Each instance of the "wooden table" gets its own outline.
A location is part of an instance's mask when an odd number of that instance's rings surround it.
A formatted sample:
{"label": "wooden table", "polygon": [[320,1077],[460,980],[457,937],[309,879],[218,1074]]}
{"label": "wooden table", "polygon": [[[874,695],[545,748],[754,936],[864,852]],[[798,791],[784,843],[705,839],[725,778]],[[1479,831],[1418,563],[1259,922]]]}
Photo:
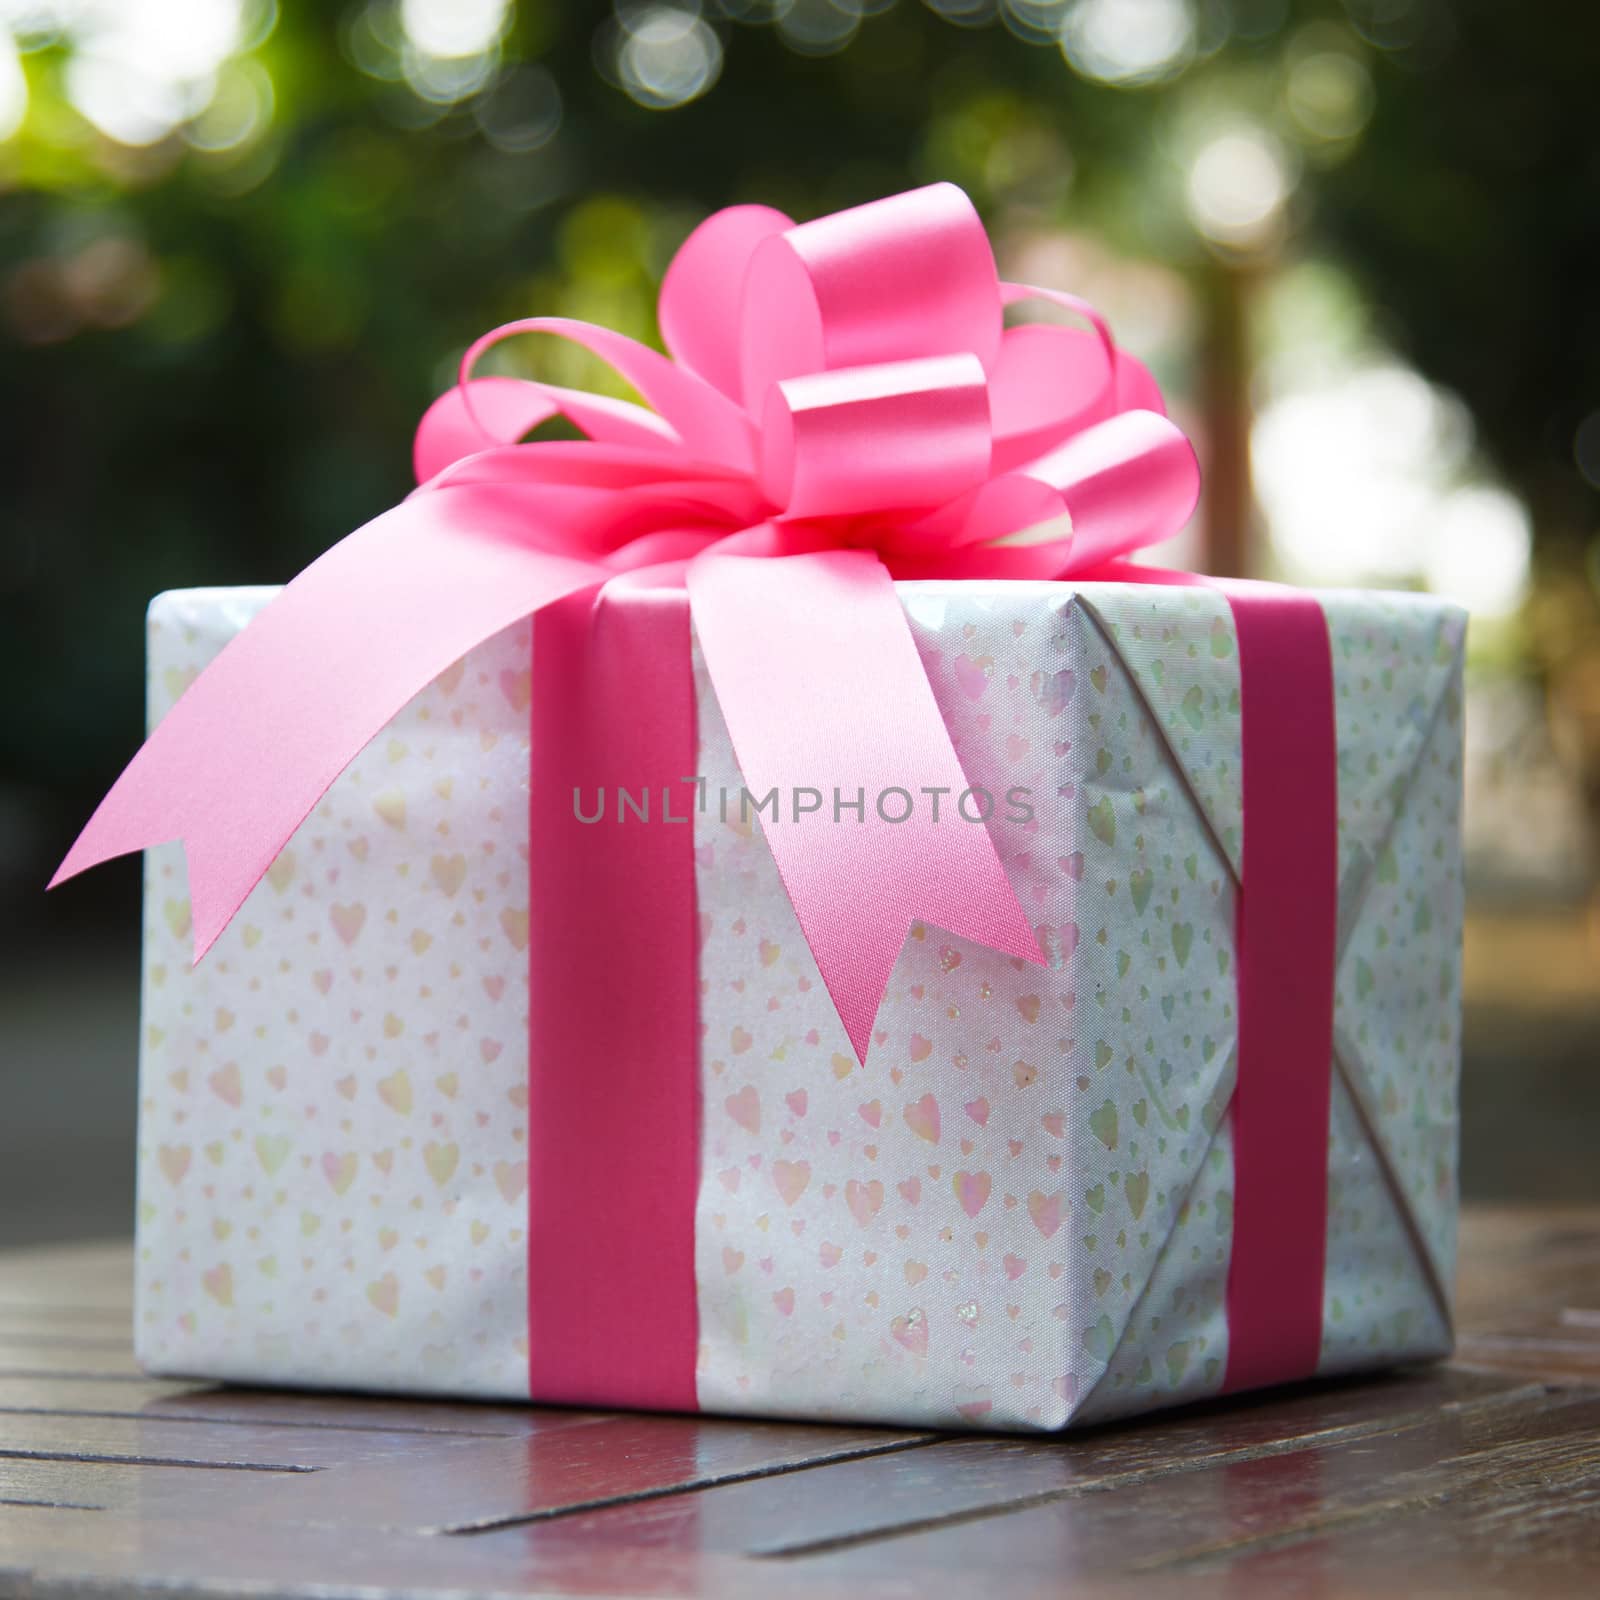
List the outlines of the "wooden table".
{"label": "wooden table", "polygon": [[169,1594],[838,1596],[1209,1595],[1600,1594],[1600,1212],[1475,1212],[1465,1227],[1460,1351],[1455,1364],[1370,1381],[1314,1385],[1063,1438],[1036,1440],[219,1389],[140,1377],[129,1352],[130,1251],[121,1245],[0,1254],[0,1594],[75,1596],[161,1589]]}

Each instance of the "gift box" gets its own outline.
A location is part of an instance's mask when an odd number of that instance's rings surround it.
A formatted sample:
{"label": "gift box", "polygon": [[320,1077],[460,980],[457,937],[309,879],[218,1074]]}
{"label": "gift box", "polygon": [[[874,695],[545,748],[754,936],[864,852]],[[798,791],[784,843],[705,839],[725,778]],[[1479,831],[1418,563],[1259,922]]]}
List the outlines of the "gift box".
{"label": "gift box", "polygon": [[[1217,1394],[1228,1363],[1227,1287],[1235,1182],[1229,1099],[1236,1071],[1234,864],[1241,834],[1239,662],[1228,603],[1209,591],[1145,586],[915,582],[897,591],[972,788],[996,797],[988,827],[1050,956],[1042,969],[916,923],[895,966],[864,1064],[844,1037],[756,822],[740,815],[741,779],[702,663],[694,679],[706,804],[688,789],[700,916],[700,1132],[693,1223],[697,1403],[714,1411],[1048,1428]],[[528,1059],[529,628],[499,634],[427,688],[334,784],[204,962],[191,967],[184,859],[176,844],[152,852],[147,870],[141,1100],[138,1349],[149,1370],[256,1381],[528,1396],[528,1075],[562,1068]],[[1434,1355],[1448,1349],[1455,1215],[1461,616],[1425,597],[1325,593],[1338,705],[1340,941],[1318,1373]],[[163,595],[149,613],[151,722],[271,596],[265,589]],[[649,1222],[612,1217],[590,1243],[602,1272],[609,1229]]]}
{"label": "gift box", "polygon": [[[798,227],[757,207],[719,214],[692,236],[667,279],[661,318],[674,363],[583,324],[528,324],[590,344],[631,377],[655,412],[505,379],[474,380],[438,403],[418,438],[419,491],[279,590],[185,590],[150,610],[150,736],[59,874],[147,845],[137,1350],[152,1372],[253,1381],[924,1425],[1054,1429],[1277,1382],[1439,1355],[1451,1344],[1459,1042],[1461,613],[1431,598],[1216,583],[1119,559],[1180,525],[1194,502],[1194,460],[1146,375],[1103,330],[1001,326],[999,304],[1044,292],[1002,286],[965,197],[943,186]],[[508,443],[557,408],[591,435],[577,445]],[[704,320],[743,284],[737,348]]]}

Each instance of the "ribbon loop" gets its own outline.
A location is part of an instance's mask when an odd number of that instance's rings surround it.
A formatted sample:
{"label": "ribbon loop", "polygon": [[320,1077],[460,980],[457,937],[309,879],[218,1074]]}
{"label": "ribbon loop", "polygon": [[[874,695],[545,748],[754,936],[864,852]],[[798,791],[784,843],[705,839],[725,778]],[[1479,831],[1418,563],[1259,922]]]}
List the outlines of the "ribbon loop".
{"label": "ribbon loop", "polygon": [[997,273],[987,236],[968,196],[951,184],[936,184],[799,225],[764,241],[751,256],[741,311],[743,390],[746,407],[758,415],[771,382],[803,374],[941,354],[972,353],[986,368],[999,345],[1001,323]]}
{"label": "ribbon loop", "polygon": [[[597,356],[638,390],[692,453],[748,471],[753,457],[753,439],[749,418],[714,386],[648,347],[614,331],[570,318],[532,317],[508,322],[482,335],[468,348],[461,361],[458,389],[467,390],[476,363],[496,343],[522,333],[545,333],[564,338]],[[474,409],[469,394],[462,399],[469,413]]]}
{"label": "ribbon loop", "polygon": [[852,515],[940,504],[985,480],[990,462],[989,404],[985,375],[975,356],[960,354],[818,373],[781,380],[769,392],[763,429],[762,486],[790,518]]}
{"label": "ribbon loop", "polygon": [[419,485],[460,460],[493,446],[514,444],[541,423],[558,414],[565,415],[597,443],[628,446],[667,455],[681,453],[683,441],[658,414],[622,400],[525,380],[488,376],[448,390],[431,405],[417,427],[413,454],[415,474]]}
{"label": "ribbon loop", "polygon": [[676,361],[714,384],[724,394],[737,402],[741,392],[741,330],[728,308],[739,306],[752,256],[762,241],[794,227],[790,218],[766,206],[733,206],[713,214],[692,231],[672,260],[663,279],[659,304],[659,320],[664,343]]}
{"label": "ribbon loop", "polygon": [[1061,575],[1072,575],[1177,533],[1194,509],[1198,493],[1192,450],[1184,434],[1164,416],[1149,411],[1124,411],[1070,437],[1045,456],[1010,475],[988,482],[973,507],[969,528],[975,523],[990,539],[1001,539],[1030,524],[1006,525],[1008,507],[997,492],[1011,484],[1028,483],[1058,494],[1071,520],[1072,554]]}

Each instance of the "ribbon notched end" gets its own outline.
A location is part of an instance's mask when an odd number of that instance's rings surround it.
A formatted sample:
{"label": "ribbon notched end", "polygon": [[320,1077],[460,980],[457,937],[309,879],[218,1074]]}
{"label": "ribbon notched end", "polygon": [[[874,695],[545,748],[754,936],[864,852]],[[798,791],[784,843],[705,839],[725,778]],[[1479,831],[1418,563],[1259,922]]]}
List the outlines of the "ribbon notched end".
{"label": "ribbon notched end", "polygon": [[125,818],[111,819],[108,814],[117,811],[118,782],[80,832],[46,884],[47,892],[93,868],[121,856],[136,853],[155,844],[167,842],[173,835],[147,837],[144,830],[128,827]]}
{"label": "ribbon notched end", "polygon": [[[858,860],[850,879],[862,891],[859,899],[831,903],[826,893],[789,890],[807,942],[818,964],[819,972],[859,1062],[864,1066],[873,1039],[878,1013],[901,955],[918,927],[940,930],[1013,959],[1048,967],[1049,959],[1027,919],[990,840],[986,836],[958,862],[947,862],[943,891],[903,898],[881,883],[876,893],[867,887],[874,880],[869,864]],[[878,917],[868,908],[898,899],[902,910]],[[905,906],[937,905],[938,910],[909,912]],[[778,846],[780,865],[789,854],[781,841]],[[924,878],[929,879],[929,858],[923,857]],[[769,845],[777,830],[768,830]]]}
{"label": "ribbon notched end", "polygon": [[189,919],[192,938],[192,964],[198,965],[222,934],[250,892],[272,863],[269,857],[259,869],[230,867],[226,852],[212,852],[209,858],[195,840],[161,827],[131,831],[125,826],[112,828],[105,826],[98,811],[90,820],[46,884],[46,893],[106,861],[175,841],[184,847],[189,885]]}
{"label": "ribbon notched end", "polygon": [[[878,1011],[888,988],[895,960],[892,956],[886,965],[872,964],[857,948],[845,974],[823,970],[824,982],[859,1063],[864,1067],[873,1039]],[[1021,938],[1002,940],[989,936],[971,936],[974,942],[986,945],[1006,955],[1042,966],[1049,966],[1048,957],[1043,953],[1032,930],[1023,926]],[[900,945],[916,923],[907,923]]]}

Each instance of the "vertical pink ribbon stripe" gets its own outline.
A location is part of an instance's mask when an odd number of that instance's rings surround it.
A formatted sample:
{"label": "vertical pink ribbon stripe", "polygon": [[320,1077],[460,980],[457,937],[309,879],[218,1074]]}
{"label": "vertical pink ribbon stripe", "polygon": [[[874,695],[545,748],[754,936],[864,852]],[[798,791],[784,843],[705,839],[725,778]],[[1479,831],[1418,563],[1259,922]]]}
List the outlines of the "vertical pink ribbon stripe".
{"label": "vertical pink ribbon stripe", "polygon": [[[529,876],[530,920],[528,1305],[530,1397],[558,1403],[694,1410],[698,1333],[694,1241],[700,1151],[698,957],[692,814],[696,737],[687,594],[624,580],[544,609],[534,622]],[[649,793],[650,821],[616,816],[617,786]],[[574,805],[575,787],[590,817],[598,787],[607,791],[605,820],[584,824]]]}
{"label": "vertical pink ribbon stripe", "polygon": [[1331,658],[1325,615],[1314,596],[1271,584],[1218,582],[1234,613],[1240,658],[1243,756],[1243,861],[1237,913],[1238,1077],[1232,1103],[1235,1178],[1233,1242],[1227,1289],[1229,1345],[1224,1387],[1228,1392],[1310,1377],[1317,1369],[1322,1338],[1337,900],[1337,758]]}

